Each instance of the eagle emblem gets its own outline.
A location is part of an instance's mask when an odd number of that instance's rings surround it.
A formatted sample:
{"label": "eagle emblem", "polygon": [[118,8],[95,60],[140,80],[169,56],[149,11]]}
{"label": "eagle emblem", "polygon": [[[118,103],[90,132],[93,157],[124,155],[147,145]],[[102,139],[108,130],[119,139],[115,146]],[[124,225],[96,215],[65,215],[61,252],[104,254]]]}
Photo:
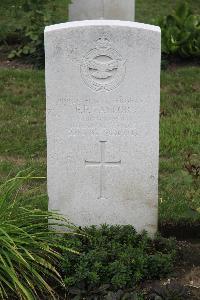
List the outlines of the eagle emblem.
{"label": "eagle emblem", "polygon": [[112,60],[109,62],[108,63],[104,62],[98,62],[98,60],[92,60],[88,61],[88,67],[91,73],[91,76],[98,79],[106,79],[110,77],[112,77],[112,71],[117,70],[118,66],[118,65],[117,61]]}
{"label": "eagle emblem", "polygon": [[95,49],[90,50],[82,60],[81,71],[82,78],[86,85],[92,89],[96,91],[110,91],[117,87],[123,79],[125,72],[125,60],[123,60],[121,55],[117,51],[111,47],[110,41],[106,37],[102,37],[97,40],[97,45]]}

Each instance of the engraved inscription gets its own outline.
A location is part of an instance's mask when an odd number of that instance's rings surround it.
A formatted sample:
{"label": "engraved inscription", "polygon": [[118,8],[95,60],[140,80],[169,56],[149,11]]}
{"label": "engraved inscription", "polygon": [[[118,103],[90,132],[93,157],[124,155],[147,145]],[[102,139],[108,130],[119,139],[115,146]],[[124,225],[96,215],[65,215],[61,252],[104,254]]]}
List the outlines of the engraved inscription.
{"label": "engraved inscription", "polygon": [[89,51],[83,59],[81,67],[81,72],[82,78],[86,85],[92,89],[96,91],[110,91],[116,88],[122,81],[124,77],[125,73],[125,61],[119,53],[111,47],[110,41],[106,37],[102,37],[97,40],[97,47]]}
{"label": "engraved inscription", "polygon": [[105,113],[103,114],[110,113],[122,113],[127,114],[125,113],[130,113],[132,112],[130,107],[128,106],[123,105],[103,106],[97,106],[91,105],[91,106],[83,104],[84,105],[78,105],[75,107],[75,111],[78,113]]}
{"label": "engraved inscription", "polygon": [[105,151],[106,141],[100,141],[101,160],[99,161],[89,161],[85,160],[85,165],[91,167],[100,167],[100,193],[98,199],[105,199],[104,195],[104,191],[103,191],[105,184],[104,179],[104,167],[107,166],[120,166],[121,164],[121,160],[119,161],[110,162],[106,161],[105,156]]}
{"label": "engraved inscription", "polygon": [[66,131],[66,135],[71,136],[84,136],[82,137],[89,136],[98,136],[102,135],[107,137],[112,136],[124,136],[134,137],[138,135],[136,131],[136,128],[127,128],[121,129],[123,128],[117,129],[119,128],[114,129],[102,128],[101,129],[97,128],[87,128],[73,127],[75,128],[70,128],[70,129]]}

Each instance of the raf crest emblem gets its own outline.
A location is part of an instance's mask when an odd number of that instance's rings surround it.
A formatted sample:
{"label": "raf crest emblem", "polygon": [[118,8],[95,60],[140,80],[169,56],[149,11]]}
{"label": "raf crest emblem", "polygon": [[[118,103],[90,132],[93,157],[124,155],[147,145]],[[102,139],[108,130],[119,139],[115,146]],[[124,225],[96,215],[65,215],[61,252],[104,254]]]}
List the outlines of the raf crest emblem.
{"label": "raf crest emblem", "polygon": [[93,49],[89,51],[83,59],[81,66],[81,72],[82,78],[86,85],[92,89],[96,91],[110,91],[116,88],[120,84],[124,77],[125,73],[125,60],[123,60],[121,55],[115,50],[111,48],[110,41],[106,37],[102,37],[97,40],[97,46]]}

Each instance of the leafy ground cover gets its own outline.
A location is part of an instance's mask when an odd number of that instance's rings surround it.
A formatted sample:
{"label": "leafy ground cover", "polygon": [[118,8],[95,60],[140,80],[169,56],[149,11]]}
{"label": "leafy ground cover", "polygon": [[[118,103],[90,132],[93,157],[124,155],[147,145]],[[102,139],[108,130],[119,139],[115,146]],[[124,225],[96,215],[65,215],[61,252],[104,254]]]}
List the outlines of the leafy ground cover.
{"label": "leafy ground cover", "polygon": [[[79,250],[80,256],[63,253],[62,272],[62,276],[66,286],[70,294],[74,294],[78,296],[82,299],[87,296],[91,295],[91,300],[95,298],[95,294],[99,294],[110,291],[117,291],[120,289],[135,288],[139,283],[145,279],[159,279],[168,275],[172,272],[177,255],[176,242],[171,239],[164,239],[159,237],[152,241],[148,238],[146,234],[137,234],[132,226],[112,226],[103,225],[99,228],[93,226],[84,229],[86,236],[82,236],[74,235],[71,239],[67,239],[64,245],[70,248]],[[104,286],[103,291],[100,291],[103,284]]]}
{"label": "leafy ground cover", "polygon": [[[159,218],[161,223],[173,222],[177,223],[181,221],[195,222],[200,219],[200,189],[198,167],[199,169],[199,141],[198,137],[200,126],[199,106],[200,96],[200,87],[199,83],[200,73],[200,68],[196,66],[173,68],[168,70],[162,71],[161,78],[161,109],[160,132],[160,167],[159,190]],[[11,69],[1,68],[0,73],[0,140],[2,141],[0,145],[0,175],[2,180],[9,174],[15,175],[20,169],[30,168],[35,170],[35,175],[40,176],[46,176],[46,147],[45,124],[45,99],[44,72],[42,71],[27,69]],[[46,180],[40,182],[40,189],[45,192],[46,188]],[[40,205],[47,205],[44,202]]]}
{"label": "leafy ground cover", "polygon": [[144,234],[137,234],[132,226],[108,226],[104,225],[97,229],[95,225],[84,229],[85,235],[74,235],[65,241],[64,245],[72,249],[76,248],[81,254],[80,256],[63,254],[63,260],[61,264],[62,276],[65,283],[68,294],[75,300],[81,299],[96,300],[174,300],[192,299],[197,300],[200,296],[199,285],[200,287],[200,279],[199,256],[200,244],[192,244],[185,242],[178,242],[173,239],[167,239],[157,236],[153,242]]}

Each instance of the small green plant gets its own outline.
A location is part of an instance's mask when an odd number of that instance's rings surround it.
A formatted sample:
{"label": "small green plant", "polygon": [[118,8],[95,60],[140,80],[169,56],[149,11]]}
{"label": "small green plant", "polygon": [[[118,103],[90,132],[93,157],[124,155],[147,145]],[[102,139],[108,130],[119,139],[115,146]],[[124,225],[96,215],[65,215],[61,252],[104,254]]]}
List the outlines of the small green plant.
{"label": "small green plant", "polygon": [[[48,295],[48,299],[56,299],[55,295],[54,286],[64,284],[57,268],[59,263],[62,258],[60,254],[60,246],[62,238],[59,233],[49,229],[49,224],[53,226],[59,221],[66,222],[62,217],[54,213],[49,212],[36,209],[29,202],[28,206],[19,190],[23,189],[22,182],[27,181],[30,177],[17,176],[16,178],[9,180],[0,186],[0,300],[11,299],[31,300],[38,299],[43,295]],[[65,247],[65,251],[71,251]],[[69,226],[67,224],[63,226]]]}
{"label": "small green plant", "polygon": [[188,5],[186,1],[181,1],[181,2],[174,12],[173,14],[160,18],[155,22],[161,27],[162,33],[162,53],[165,55],[175,55],[186,58],[195,58],[200,57],[200,15],[193,14]]}
{"label": "small green plant", "polygon": [[84,228],[85,236],[76,236],[66,240],[64,246],[77,249],[81,255],[77,256],[72,254],[68,255],[63,254],[62,270],[64,281],[70,294],[77,292],[79,296],[83,296],[88,292],[98,294],[102,286],[109,285],[108,290],[112,291],[116,291],[122,288],[131,288],[137,284],[142,280],[146,279],[159,278],[166,275],[172,271],[173,267],[173,263],[176,255],[175,244],[174,240],[166,240],[160,237],[155,240],[151,240],[145,233],[138,235],[132,226],[108,226],[104,225],[99,228],[94,227]]}

